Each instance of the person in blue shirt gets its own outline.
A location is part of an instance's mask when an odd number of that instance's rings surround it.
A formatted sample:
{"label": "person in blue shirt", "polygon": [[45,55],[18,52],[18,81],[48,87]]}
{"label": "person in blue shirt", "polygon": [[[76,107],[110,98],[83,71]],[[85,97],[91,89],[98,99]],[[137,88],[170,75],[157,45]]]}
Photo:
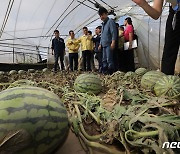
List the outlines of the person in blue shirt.
{"label": "person in blue shirt", "polygon": [[[175,65],[179,49],[180,43],[180,0],[167,0],[165,1],[170,3],[169,14],[166,25],[165,43],[164,50],[162,59],[161,70],[162,72],[168,75],[174,75],[175,69]],[[162,12],[163,4],[165,0],[154,0],[153,6],[150,6],[146,0],[131,0],[133,1],[142,8],[143,8],[148,15],[154,19],[158,19],[160,16]]]}
{"label": "person in blue shirt", "polygon": [[60,57],[61,66],[61,70],[64,70],[64,60],[65,50],[65,46],[64,39],[60,38],[60,35],[58,30],[56,30],[54,31],[55,37],[52,41],[52,55],[54,55],[55,61],[54,67],[54,71],[55,73],[57,72],[58,62],[58,61]]}
{"label": "person in blue shirt", "polygon": [[113,53],[113,51],[116,47],[117,31],[116,25],[114,21],[108,17],[108,12],[106,8],[101,7],[98,12],[101,19],[103,21],[102,26],[101,40],[100,42],[99,51],[102,47],[103,53],[103,61],[102,59],[103,67],[103,73],[108,74],[112,74],[114,71]]}

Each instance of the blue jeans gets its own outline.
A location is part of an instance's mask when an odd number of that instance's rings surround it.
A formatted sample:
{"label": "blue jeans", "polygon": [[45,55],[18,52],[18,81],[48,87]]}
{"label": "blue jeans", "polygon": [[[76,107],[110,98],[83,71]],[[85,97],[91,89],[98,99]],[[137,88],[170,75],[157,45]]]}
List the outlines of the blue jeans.
{"label": "blue jeans", "polygon": [[106,46],[108,47],[103,47],[103,57],[102,61],[103,65],[103,70],[105,71],[109,70],[113,70],[114,68],[113,55],[113,51],[112,51],[110,46]]}

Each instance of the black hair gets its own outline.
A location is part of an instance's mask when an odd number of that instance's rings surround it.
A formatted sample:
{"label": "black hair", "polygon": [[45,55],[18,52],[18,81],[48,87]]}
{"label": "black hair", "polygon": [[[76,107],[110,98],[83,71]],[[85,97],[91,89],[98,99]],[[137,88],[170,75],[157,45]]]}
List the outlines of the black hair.
{"label": "black hair", "polygon": [[101,31],[102,27],[103,26],[99,26],[97,27],[96,28],[96,29],[100,29]]}
{"label": "black hair", "polygon": [[108,12],[106,8],[102,7],[100,7],[98,13],[99,15],[103,15],[104,13],[107,14],[108,14]]}
{"label": "black hair", "polygon": [[92,35],[92,31],[88,31],[88,34]]}
{"label": "black hair", "polygon": [[71,32],[74,33],[73,29],[72,31],[71,29],[69,32],[70,35]]}
{"label": "black hair", "polygon": [[132,19],[129,17],[128,17],[125,19],[129,25],[132,25]]}
{"label": "black hair", "polygon": [[87,27],[83,27],[83,31],[84,29],[88,30],[88,28]]}
{"label": "black hair", "polygon": [[119,27],[119,23],[116,23],[116,26]]}
{"label": "black hair", "polygon": [[59,33],[59,30],[54,30],[54,33]]}

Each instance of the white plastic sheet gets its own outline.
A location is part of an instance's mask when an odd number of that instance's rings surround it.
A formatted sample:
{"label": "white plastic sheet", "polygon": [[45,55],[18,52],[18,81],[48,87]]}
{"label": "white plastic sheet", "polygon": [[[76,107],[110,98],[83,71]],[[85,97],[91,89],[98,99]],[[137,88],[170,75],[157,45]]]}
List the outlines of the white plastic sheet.
{"label": "white plastic sheet", "polygon": [[[118,20],[119,16],[128,15],[132,17],[135,28],[139,38],[138,58],[141,66],[148,67],[154,69],[158,69],[160,66],[163,49],[165,24],[168,13],[168,8],[166,8],[162,15],[160,32],[159,27],[160,20],[155,21],[151,19],[145,14],[143,10],[138,7],[130,0],[104,0],[104,2],[100,0],[30,0],[15,0],[11,11],[4,30],[2,35],[0,39],[0,62],[12,63],[13,62],[17,63],[19,62],[30,61],[34,63],[38,62],[38,54],[40,53],[43,59],[48,58],[48,51],[51,46],[51,41],[53,32],[56,28],[60,30],[61,35],[65,40],[68,38],[68,34],[69,30],[75,30],[77,38],[82,34],[81,30],[83,26],[88,26],[90,30],[94,31],[95,27],[99,25],[101,22],[98,17],[97,10],[92,2],[98,2],[109,10],[114,9]],[[9,0],[0,0],[0,27],[3,23],[4,19],[8,6]],[[15,54],[13,58],[13,50]]]}

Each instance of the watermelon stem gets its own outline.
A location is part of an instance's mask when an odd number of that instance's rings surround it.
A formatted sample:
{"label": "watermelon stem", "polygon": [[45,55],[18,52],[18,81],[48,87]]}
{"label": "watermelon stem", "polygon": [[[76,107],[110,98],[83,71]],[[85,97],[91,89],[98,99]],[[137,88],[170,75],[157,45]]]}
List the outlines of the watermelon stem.
{"label": "watermelon stem", "polygon": [[87,139],[92,141],[97,140],[99,140],[104,134],[97,135],[91,136],[88,134],[86,132],[82,123],[82,120],[80,112],[78,105],[75,105],[75,109],[78,117],[79,122],[79,126],[82,133]]}
{"label": "watermelon stem", "polygon": [[102,152],[102,151],[108,154],[124,154],[124,152],[121,152],[114,149],[108,148],[108,147],[96,142],[91,142],[86,139],[83,135],[82,133],[79,133],[80,136],[87,146],[91,147],[95,149],[97,149],[97,150]]}
{"label": "watermelon stem", "polygon": [[99,118],[98,118],[86,107],[82,104],[78,102],[75,102],[75,104],[77,104],[81,106],[87,111],[88,111],[88,112],[96,122],[98,125],[102,124],[102,123]]}

